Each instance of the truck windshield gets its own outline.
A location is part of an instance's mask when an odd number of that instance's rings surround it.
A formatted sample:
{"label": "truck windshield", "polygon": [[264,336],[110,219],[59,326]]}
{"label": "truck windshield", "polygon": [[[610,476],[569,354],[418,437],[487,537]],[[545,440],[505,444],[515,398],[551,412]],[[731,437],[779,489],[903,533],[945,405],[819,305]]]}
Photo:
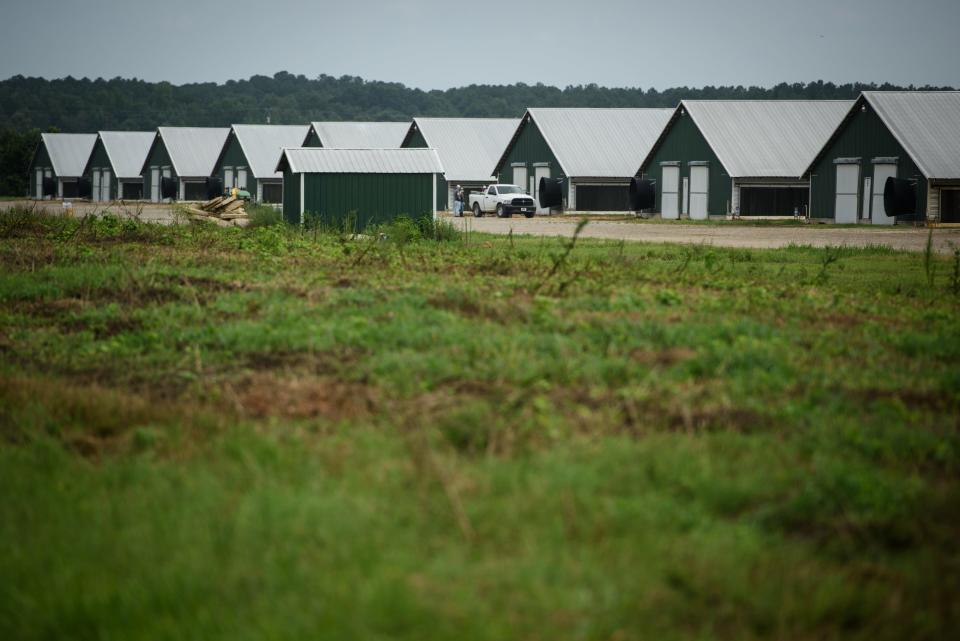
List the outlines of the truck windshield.
{"label": "truck windshield", "polygon": [[523,193],[519,187],[512,185],[498,185],[497,188],[499,194],[508,194]]}

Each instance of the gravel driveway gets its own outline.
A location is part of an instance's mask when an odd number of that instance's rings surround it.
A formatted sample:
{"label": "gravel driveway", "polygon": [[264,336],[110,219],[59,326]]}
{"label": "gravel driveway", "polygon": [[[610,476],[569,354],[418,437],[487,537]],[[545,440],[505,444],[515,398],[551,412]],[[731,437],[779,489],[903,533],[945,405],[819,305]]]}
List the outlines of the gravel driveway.
{"label": "gravel driveway", "polygon": [[[777,224],[752,226],[740,223],[696,224],[677,222],[615,221],[599,219],[590,221],[583,231],[581,236],[602,239],[672,243],[702,244],[732,247],[777,248],[793,244],[816,246],[860,246],[883,245],[902,250],[923,251],[927,243],[928,229],[901,226],[893,227],[839,227],[816,224],[798,226]],[[513,233],[540,236],[571,236],[578,220],[571,217],[551,217],[498,219],[494,217],[472,218],[449,218],[458,227],[486,233],[507,234],[512,229]],[[951,253],[960,246],[960,229],[933,229],[934,250],[941,253]]]}

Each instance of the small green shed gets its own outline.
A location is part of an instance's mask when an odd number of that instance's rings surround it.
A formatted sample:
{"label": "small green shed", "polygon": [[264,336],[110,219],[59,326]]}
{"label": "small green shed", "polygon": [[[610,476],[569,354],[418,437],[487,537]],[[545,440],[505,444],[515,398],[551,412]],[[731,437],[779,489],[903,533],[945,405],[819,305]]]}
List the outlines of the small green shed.
{"label": "small green shed", "polygon": [[[811,185],[811,217],[841,223],[858,223],[888,225],[898,222],[960,223],[960,91],[909,91],[891,92],[869,91],[861,95],[809,165],[806,175]],[[908,180],[913,183],[916,197],[915,213],[894,218],[887,216],[884,207],[884,187],[889,177]]]}
{"label": "small green shed", "polygon": [[283,216],[289,223],[302,224],[310,215],[329,225],[342,225],[349,216],[356,216],[355,223],[359,230],[373,224],[388,222],[401,215],[417,218],[425,215],[436,216],[437,177],[444,172],[435,149],[358,149],[294,148],[284,150],[276,169],[283,174]]}
{"label": "small green shed", "polygon": [[32,158],[29,169],[31,197],[38,199],[53,198],[80,198],[82,176],[97,139],[97,134],[47,133],[43,133]]}

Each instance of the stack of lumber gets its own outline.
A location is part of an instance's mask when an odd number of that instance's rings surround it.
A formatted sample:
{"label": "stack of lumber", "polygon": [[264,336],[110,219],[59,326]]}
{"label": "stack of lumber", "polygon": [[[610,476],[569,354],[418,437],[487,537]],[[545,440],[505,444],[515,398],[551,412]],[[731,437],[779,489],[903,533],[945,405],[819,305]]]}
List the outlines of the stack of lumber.
{"label": "stack of lumber", "polygon": [[193,215],[229,221],[247,218],[247,214],[244,208],[244,201],[232,196],[225,196],[212,199],[200,204],[199,207],[189,206],[185,207],[186,211]]}

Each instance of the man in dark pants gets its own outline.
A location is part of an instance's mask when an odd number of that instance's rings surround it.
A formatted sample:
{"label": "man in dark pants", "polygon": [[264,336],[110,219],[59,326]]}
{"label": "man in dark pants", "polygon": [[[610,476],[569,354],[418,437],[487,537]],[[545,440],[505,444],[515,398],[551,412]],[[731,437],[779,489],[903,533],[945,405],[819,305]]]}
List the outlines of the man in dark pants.
{"label": "man in dark pants", "polygon": [[454,196],[454,208],[453,215],[456,217],[462,217],[464,209],[464,193],[462,188],[460,185],[456,185]]}

